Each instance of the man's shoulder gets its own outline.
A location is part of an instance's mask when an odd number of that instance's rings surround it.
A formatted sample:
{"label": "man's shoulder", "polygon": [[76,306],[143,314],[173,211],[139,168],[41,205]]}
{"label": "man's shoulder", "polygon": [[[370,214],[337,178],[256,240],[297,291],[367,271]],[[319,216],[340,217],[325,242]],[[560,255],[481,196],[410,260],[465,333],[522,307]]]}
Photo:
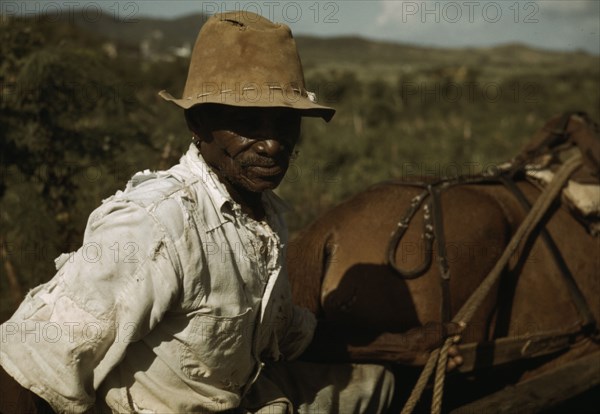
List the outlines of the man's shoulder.
{"label": "man's shoulder", "polygon": [[191,212],[204,204],[197,201],[207,197],[198,177],[188,176],[183,176],[170,170],[164,171],[152,171],[146,170],[135,174],[127,184],[124,190],[118,192],[103,201],[103,204],[89,217],[104,216],[109,212],[114,210],[113,206],[127,204],[138,210],[145,210],[151,222],[154,221],[167,231],[174,240],[178,239],[183,233],[186,221]]}
{"label": "man's shoulder", "polygon": [[167,171],[154,171],[147,170],[137,173],[130,179],[123,191],[119,191],[113,196],[108,199],[113,199],[133,202],[143,207],[147,208],[176,195],[176,193],[183,190],[184,186],[184,182],[179,178]]}

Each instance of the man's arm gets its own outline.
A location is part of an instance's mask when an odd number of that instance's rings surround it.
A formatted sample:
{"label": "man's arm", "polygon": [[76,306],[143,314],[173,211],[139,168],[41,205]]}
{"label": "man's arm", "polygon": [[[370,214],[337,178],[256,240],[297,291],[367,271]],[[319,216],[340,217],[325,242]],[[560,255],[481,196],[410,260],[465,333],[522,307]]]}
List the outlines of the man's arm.
{"label": "man's arm", "polygon": [[174,265],[172,242],[147,210],[131,202],[118,200],[106,203],[93,213],[88,224],[82,248],[70,255],[64,255],[59,259],[58,272],[52,280],[30,292],[12,318],[1,326],[0,363],[15,380],[47,401],[57,410],[66,407],[77,411],[86,409],[95,402],[95,391],[104,378],[123,359],[128,344],[145,336],[161,319],[179,293],[180,279]]}
{"label": "man's arm", "polygon": [[[443,325],[438,323],[431,323],[399,333],[382,332],[370,332],[322,320],[319,319],[313,340],[301,359],[323,362],[347,362],[351,361],[388,362],[420,366],[425,364],[431,351],[441,345],[447,335],[455,335],[459,330],[458,326],[454,324]],[[453,349],[450,357],[458,356]],[[450,362],[453,364],[460,364],[460,360]]]}

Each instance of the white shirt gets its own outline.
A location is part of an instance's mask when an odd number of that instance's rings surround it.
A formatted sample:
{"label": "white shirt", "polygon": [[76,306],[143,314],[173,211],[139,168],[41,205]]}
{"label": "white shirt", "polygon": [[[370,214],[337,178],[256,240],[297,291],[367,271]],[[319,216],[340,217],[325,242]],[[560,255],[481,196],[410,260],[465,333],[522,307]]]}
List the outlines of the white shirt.
{"label": "white shirt", "polygon": [[259,375],[264,360],[293,359],[304,350],[312,338],[316,321],[309,311],[292,305],[284,257],[287,235],[282,215],[284,203],[270,191],[263,193],[266,221],[257,222],[244,214],[193,145],[176,166],[165,172],[145,172],[136,174],[126,188],[108,199],[90,215],[81,249],[56,259],[58,272],[51,281],[32,290],[9,321],[1,326],[0,363],[17,381],[46,400],[59,412],[82,412],[94,405],[97,394],[112,410],[120,412],[197,412],[226,410],[238,406],[241,398]]}

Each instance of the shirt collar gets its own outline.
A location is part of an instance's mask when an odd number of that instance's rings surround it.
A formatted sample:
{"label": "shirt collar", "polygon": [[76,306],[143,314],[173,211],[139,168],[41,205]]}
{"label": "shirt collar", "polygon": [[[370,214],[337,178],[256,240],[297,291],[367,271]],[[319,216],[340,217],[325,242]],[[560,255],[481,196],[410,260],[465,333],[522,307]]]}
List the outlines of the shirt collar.
{"label": "shirt collar", "polygon": [[224,185],[217,176],[210,166],[205,162],[196,145],[192,143],[187,152],[182,158],[181,162],[187,166],[193,174],[199,178],[205,185],[212,199],[221,211],[226,204],[233,204],[234,202]]}

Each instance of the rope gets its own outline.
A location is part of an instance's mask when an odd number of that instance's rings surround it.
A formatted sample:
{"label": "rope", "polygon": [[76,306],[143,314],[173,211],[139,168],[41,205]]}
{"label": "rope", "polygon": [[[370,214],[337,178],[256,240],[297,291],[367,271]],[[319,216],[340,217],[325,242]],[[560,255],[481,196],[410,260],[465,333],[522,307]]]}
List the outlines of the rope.
{"label": "rope", "polygon": [[[479,286],[463,305],[451,321],[464,328],[500,277],[504,268],[522,241],[530,236],[532,231],[542,218],[570,176],[582,163],[581,155],[577,154],[565,162],[555,175],[553,179],[535,202],[532,208],[513,236],[497,263]],[[437,414],[441,411],[441,405],[443,397],[443,390],[448,350],[455,338],[447,338],[441,348],[434,349],[431,354],[401,414],[410,414],[414,409],[436,365],[437,366],[432,405],[432,413]]]}
{"label": "rope", "polygon": [[427,362],[416,383],[401,413],[402,414],[411,414],[418,402],[421,396],[424,389],[427,384],[436,364],[437,358],[439,354],[440,349],[439,348],[432,351]]}
{"label": "rope", "polygon": [[431,409],[431,414],[439,414],[441,411],[443,396],[446,368],[448,356],[448,351],[454,342],[453,338],[447,338],[442,346],[437,362]]}

